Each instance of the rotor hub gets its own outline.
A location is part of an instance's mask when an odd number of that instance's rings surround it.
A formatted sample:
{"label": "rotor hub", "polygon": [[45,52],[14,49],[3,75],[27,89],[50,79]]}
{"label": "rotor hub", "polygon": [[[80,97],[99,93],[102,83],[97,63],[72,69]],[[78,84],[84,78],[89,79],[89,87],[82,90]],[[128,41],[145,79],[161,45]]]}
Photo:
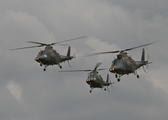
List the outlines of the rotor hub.
{"label": "rotor hub", "polygon": [[122,55],[120,53],[118,56],[117,54],[117,59],[122,59]]}

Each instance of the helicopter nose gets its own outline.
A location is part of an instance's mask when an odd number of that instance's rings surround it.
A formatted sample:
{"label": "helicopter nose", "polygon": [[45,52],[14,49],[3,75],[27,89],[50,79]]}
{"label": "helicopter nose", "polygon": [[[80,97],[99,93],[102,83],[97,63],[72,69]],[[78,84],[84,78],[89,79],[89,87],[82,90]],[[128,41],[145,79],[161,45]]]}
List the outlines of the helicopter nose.
{"label": "helicopter nose", "polygon": [[91,80],[92,79],[87,79],[86,82],[88,84],[90,84]]}
{"label": "helicopter nose", "polygon": [[114,73],[115,69],[116,68],[110,68],[109,71],[113,73]]}
{"label": "helicopter nose", "polygon": [[118,66],[113,66],[115,67],[112,67],[108,70],[112,73],[114,73],[123,71],[123,69],[122,68]]}
{"label": "helicopter nose", "polygon": [[36,56],[35,61],[39,61],[40,60],[38,56],[37,58]]}
{"label": "helicopter nose", "polygon": [[91,80],[92,79],[87,79],[86,82],[90,82]]}

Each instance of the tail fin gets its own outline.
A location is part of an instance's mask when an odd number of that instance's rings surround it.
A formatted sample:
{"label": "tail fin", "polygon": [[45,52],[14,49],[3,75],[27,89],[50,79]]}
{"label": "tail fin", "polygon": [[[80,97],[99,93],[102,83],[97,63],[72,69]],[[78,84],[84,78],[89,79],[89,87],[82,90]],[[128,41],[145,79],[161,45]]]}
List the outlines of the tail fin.
{"label": "tail fin", "polygon": [[69,65],[69,60],[73,59],[75,56],[70,56],[71,48],[69,45],[67,53],[68,60],[67,61],[69,66],[71,67],[70,63]]}
{"label": "tail fin", "polygon": [[109,74],[107,74],[106,83],[109,83]]}
{"label": "tail fin", "polygon": [[145,61],[145,49],[143,47],[142,52],[141,61]]}
{"label": "tail fin", "polygon": [[142,66],[145,73],[146,72],[147,73],[144,67],[145,64],[148,70],[148,64],[151,64],[153,62],[149,62],[149,55],[147,56],[147,60],[145,62],[145,49],[142,49],[142,50],[141,63],[142,61],[144,65]]}
{"label": "tail fin", "polygon": [[71,47],[69,45],[67,53],[67,57],[70,57]]}
{"label": "tail fin", "polygon": [[112,85],[111,86],[111,88],[113,88],[113,84],[115,84],[115,82],[111,82],[109,78],[109,74],[107,74],[106,85],[108,91],[110,92],[108,88],[108,86]]}

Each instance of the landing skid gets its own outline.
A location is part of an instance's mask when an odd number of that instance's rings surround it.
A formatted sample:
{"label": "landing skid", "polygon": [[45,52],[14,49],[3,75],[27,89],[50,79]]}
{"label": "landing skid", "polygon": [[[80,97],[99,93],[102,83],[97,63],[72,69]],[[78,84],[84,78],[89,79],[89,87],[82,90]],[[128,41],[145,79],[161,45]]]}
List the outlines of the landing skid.
{"label": "landing skid", "polygon": [[118,76],[119,75],[115,74],[115,77],[118,78]]}
{"label": "landing skid", "polygon": [[92,90],[95,88],[91,88],[90,93],[92,93]]}
{"label": "landing skid", "polygon": [[43,71],[46,71],[46,67],[47,67],[45,64],[45,69],[44,67]]}
{"label": "landing skid", "polygon": [[[105,88],[104,87],[104,91],[108,91],[107,90],[110,92],[108,89],[108,87],[107,89]],[[95,88],[91,88],[90,93],[92,93],[92,90]]]}
{"label": "landing skid", "polygon": [[137,74],[137,71],[134,71],[134,73],[137,77],[137,78],[141,77]]}
{"label": "landing skid", "polygon": [[137,75],[137,78],[139,78],[139,75]]}
{"label": "landing skid", "polygon": [[58,65],[60,68],[61,70],[62,68],[62,67],[59,63]]}
{"label": "landing skid", "polygon": [[[45,64],[40,63],[41,68],[43,65],[45,66],[44,67],[43,71],[46,71],[46,69],[48,66],[49,65],[44,65]],[[58,65],[61,70],[62,68],[62,67],[59,63]]]}
{"label": "landing skid", "polygon": [[118,78],[117,81],[120,82],[120,79],[122,75],[119,75],[115,74],[115,77]]}
{"label": "landing skid", "polygon": [[40,64],[41,68],[43,65],[45,66],[43,70],[44,71],[46,71],[46,68],[48,66],[41,63]]}

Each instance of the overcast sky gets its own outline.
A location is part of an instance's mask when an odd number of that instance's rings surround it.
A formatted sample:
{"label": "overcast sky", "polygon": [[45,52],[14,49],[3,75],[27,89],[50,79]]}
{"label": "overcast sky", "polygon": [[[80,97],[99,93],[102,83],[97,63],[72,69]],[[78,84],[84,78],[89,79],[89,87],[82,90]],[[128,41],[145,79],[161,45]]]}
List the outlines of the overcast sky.
{"label": "overcast sky", "polygon": [[[167,79],[168,69],[168,57],[167,53],[168,39],[168,0],[76,0],[1,0],[0,3],[0,80],[0,120],[103,120],[167,120],[168,118],[168,83]],[[109,92],[99,89],[95,89],[90,93],[90,87],[86,84],[87,72],[73,73],[63,73],[57,72],[61,69],[57,66],[49,66],[45,72],[34,59],[40,50],[45,48],[38,48],[14,51],[8,49],[34,45],[26,42],[33,41],[51,43],[82,36],[89,36],[77,41],[73,41],[65,43],[71,46],[72,50],[71,54],[77,57],[70,62],[72,68],[69,67],[67,63],[62,63],[63,70],[80,69],[94,69],[96,62],[104,62],[99,68],[109,68],[112,60],[116,57],[116,54],[112,54],[89,57],[83,57],[86,55],[95,52],[117,50],[133,47],[155,41],[159,41],[157,43],[144,47],[146,51],[150,56],[151,63],[146,73],[141,69],[137,70],[140,78],[138,80],[134,74],[129,75],[125,75],[121,78],[121,82],[117,82],[115,76],[107,70],[99,72],[105,80],[107,74],[110,74],[110,79],[116,83]],[[136,60],[140,60],[142,49],[140,48],[127,52]],[[62,55],[66,55],[68,46],[61,46],[57,45],[53,47]]]}

